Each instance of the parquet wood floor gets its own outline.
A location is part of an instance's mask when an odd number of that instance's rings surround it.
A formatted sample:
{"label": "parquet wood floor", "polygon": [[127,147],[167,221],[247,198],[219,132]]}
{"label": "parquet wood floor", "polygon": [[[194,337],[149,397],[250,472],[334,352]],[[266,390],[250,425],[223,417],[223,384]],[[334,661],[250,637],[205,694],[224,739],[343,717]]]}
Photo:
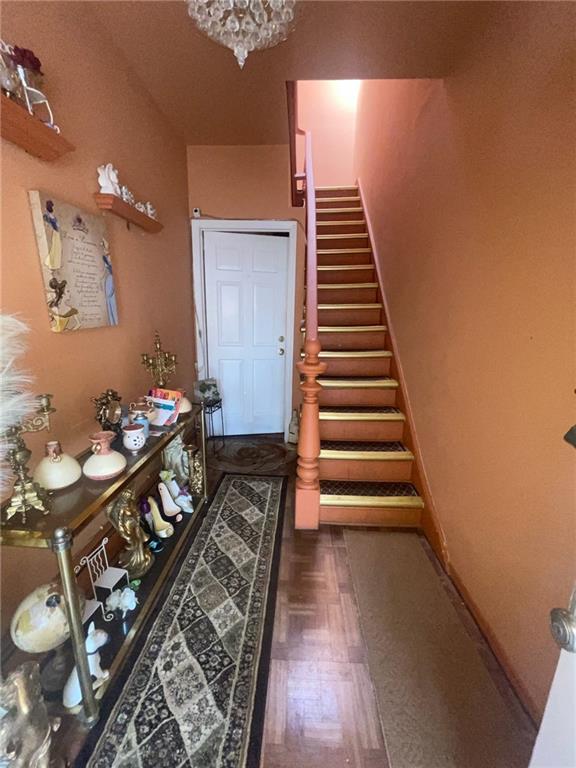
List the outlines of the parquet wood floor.
{"label": "parquet wood floor", "polygon": [[342,532],[335,528],[324,528],[317,532],[293,531],[292,494],[289,493],[284,528],[262,755],[260,768],[390,768],[386,752],[364,646]]}

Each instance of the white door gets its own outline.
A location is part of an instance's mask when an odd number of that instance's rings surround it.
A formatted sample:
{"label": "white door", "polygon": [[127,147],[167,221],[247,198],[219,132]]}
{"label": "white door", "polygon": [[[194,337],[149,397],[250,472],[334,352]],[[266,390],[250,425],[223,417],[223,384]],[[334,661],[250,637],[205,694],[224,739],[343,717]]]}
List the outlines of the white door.
{"label": "white door", "polygon": [[288,237],[208,231],[204,233],[204,259],[208,376],[217,379],[223,401],[225,433],[229,435],[275,433],[284,432],[285,381],[287,318]]}
{"label": "white door", "polygon": [[544,714],[532,756],[529,768],[575,768],[576,764],[576,587],[575,587],[568,611],[553,611],[557,616],[552,621],[553,632],[560,643],[571,650],[562,650],[553,680]]}

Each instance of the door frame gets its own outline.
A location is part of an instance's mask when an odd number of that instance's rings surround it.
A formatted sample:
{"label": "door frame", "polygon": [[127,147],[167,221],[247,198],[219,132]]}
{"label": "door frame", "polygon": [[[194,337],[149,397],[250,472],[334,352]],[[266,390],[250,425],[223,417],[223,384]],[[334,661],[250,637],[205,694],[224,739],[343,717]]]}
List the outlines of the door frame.
{"label": "door frame", "polygon": [[288,253],[286,299],[286,336],[285,347],[286,351],[284,407],[284,439],[287,440],[292,411],[294,353],[295,296],[296,288],[297,232],[298,223],[293,220],[245,220],[223,219],[193,219],[191,222],[194,313],[195,311],[196,372],[199,378],[207,378],[207,353],[205,273],[204,233],[209,231],[245,234],[265,234],[286,233],[288,237]]}

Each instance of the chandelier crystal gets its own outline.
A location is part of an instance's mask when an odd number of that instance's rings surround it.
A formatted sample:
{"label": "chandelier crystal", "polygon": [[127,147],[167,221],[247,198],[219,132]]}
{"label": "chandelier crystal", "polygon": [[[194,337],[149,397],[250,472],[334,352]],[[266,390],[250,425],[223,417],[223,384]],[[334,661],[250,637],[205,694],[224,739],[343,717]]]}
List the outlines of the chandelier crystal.
{"label": "chandelier crystal", "polygon": [[252,51],[273,47],[286,39],[293,25],[295,0],[187,0],[189,14],[198,28],[214,41],[232,50],[241,69],[248,55]]}

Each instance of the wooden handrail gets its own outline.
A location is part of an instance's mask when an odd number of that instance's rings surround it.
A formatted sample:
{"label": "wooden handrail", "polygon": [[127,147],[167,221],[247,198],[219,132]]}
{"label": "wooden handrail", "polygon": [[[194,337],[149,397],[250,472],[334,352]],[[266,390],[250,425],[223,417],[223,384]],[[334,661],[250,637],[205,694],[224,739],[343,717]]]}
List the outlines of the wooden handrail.
{"label": "wooden handrail", "polygon": [[295,509],[295,520],[296,528],[317,529],[319,524],[320,504],[319,465],[320,444],[319,425],[319,395],[321,387],[316,378],[326,370],[326,364],[319,361],[319,355],[321,348],[318,336],[317,248],[316,199],[313,168],[312,139],[310,132],[305,132],[305,165],[304,192],[306,216],[306,305],[304,359],[297,366],[303,378],[300,385],[303,395],[303,401],[301,410],[298,449]]}
{"label": "wooden handrail", "polygon": [[297,155],[297,142],[296,138],[297,134],[302,134],[298,127],[297,87],[297,83],[293,81],[287,81],[286,84],[288,113],[289,135],[290,166],[291,202],[293,207],[302,207],[304,204],[304,198],[303,191],[298,188],[298,182],[303,180],[303,174],[298,172]]}

